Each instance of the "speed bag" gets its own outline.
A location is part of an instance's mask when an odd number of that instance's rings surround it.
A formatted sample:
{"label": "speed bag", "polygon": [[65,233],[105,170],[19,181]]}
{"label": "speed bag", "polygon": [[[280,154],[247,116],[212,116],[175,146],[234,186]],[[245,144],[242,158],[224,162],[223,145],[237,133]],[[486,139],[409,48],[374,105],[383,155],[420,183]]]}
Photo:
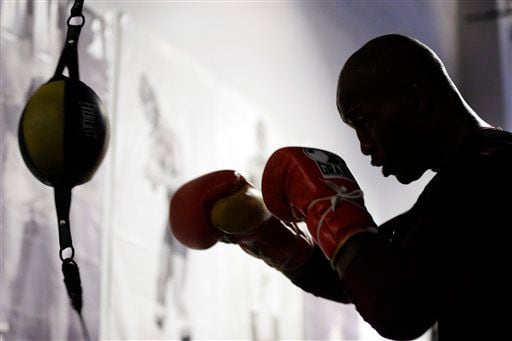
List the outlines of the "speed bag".
{"label": "speed bag", "polygon": [[45,184],[51,186],[67,186],[71,187],[85,183],[93,176],[105,155],[108,146],[109,136],[109,125],[101,101],[94,91],[83,82],[63,76],[52,79],[38,88],[28,101],[23,111],[20,121],[18,134],[21,153],[26,164],[35,177]]}

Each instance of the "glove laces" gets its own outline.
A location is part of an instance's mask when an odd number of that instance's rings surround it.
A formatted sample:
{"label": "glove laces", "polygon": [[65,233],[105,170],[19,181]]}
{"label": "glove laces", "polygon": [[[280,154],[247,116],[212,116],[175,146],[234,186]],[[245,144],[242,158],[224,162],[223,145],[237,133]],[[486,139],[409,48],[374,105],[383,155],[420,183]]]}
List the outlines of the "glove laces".
{"label": "glove laces", "polygon": [[359,199],[363,199],[363,192],[360,188],[349,192],[346,186],[342,185],[338,185],[333,182],[324,180],[325,184],[335,192],[334,195],[318,198],[312,201],[308,206],[307,211],[308,211],[317,203],[322,201],[329,200],[331,204],[329,208],[326,209],[321,216],[316,228],[316,240],[320,240],[320,235],[321,229],[323,222],[326,217],[330,212],[334,212],[339,205],[343,201],[348,201],[360,207],[362,207],[355,201]]}

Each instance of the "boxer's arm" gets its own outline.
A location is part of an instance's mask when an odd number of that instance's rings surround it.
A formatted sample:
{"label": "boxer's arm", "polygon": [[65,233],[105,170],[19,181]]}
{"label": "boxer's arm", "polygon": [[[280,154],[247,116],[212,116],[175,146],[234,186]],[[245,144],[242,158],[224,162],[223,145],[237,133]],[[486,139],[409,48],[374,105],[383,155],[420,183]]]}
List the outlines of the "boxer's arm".
{"label": "boxer's arm", "polygon": [[[436,294],[436,285],[433,281],[439,277],[436,269],[431,268],[433,261],[426,258],[428,253],[423,250],[417,250],[411,254],[406,255],[401,251],[390,249],[378,236],[364,235],[359,235],[348,241],[346,246],[334,265],[342,279],[341,281],[348,295],[363,319],[367,322],[384,337],[394,339],[414,339],[420,336],[433,325],[437,318],[437,302],[439,298]],[[344,264],[344,256],[350,253],[350,260]]]}
{"label": "boxer's arm", "polygon": [[330,263],[318,246],[315,246],[313,253],[309,260],[302,266],[292,271],[283,271],[283,274],[290,279],[292,283],[299,287],[303,290],[318,297],[342,303],[350,303],[350,301],[341,282],[338,274],[332,267]]}
{"label": "boxer's arm", "polygon": [[[351,303],[345,288],[341,282],[339,273],[341,273],[344,262],[349,262],[346,256],[342,262],[338,262],[338,269],[334,269],[319,247],[316,244],[312,256],[302,267],[292,271],[283,272],[295,285],[316,296],[342,303]],[[387,248],[392,248],[399,238],[397,236],[393,239],[396,230],[409,229],[412,223],[411,214],[407,212],[390,220],[379,226],[379,237]],[[356,247],[350,247],[350,251],[356,251]]]}
{"label": "boxer's arm", "polygon": [[[293,271],[283,272],[295,285],[316,296],[342,303],[351,303],[350,299],[340,279],[340,274],[345,269],[341,267],[350,261],[348,259],[354,257],[346,257],[341,261],[337,263],[338,268],[334,269],[319,247],[316,244],[312,256],[302,267]],[[398,235],[393,239],[396,230],[409,229],[412,224],[411,214],[407,212],[388,221],[379,226],[379,237],[383,245],[387,248],[393,248],[398,239]],[[357,250],[357,243],[354,247],[351,246],[347,249],[355,253]]]}

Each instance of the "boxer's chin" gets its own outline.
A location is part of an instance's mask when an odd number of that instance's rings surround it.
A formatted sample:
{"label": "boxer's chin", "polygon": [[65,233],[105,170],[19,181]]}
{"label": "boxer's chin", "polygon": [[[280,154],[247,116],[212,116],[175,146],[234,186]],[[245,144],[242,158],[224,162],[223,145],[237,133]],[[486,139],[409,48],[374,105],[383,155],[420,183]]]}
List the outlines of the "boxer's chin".
{"label": "boxer's chin", "polygon": [[412,173],[406,174],[408,173],[402,173],[394,174],[397,180],[402,184],[408,184],[417,180],[421,177],[424,172],[415,172],[417,173]]}

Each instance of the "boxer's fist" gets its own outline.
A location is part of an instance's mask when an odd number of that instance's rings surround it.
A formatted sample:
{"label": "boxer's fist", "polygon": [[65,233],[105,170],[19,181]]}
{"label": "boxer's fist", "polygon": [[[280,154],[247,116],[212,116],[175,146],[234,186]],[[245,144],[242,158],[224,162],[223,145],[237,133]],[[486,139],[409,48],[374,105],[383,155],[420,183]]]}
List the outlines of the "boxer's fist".
{"label": "boxer's fist", "polygon": [[233,170],[222,170],[207,174],[192,180],[180,187],[171,199],[170,210],[170,223],[173,234],[185,246],[196,249],[205,249],[211,247],[219,240],[227,242],[237,243],[248,253],[263,260],[268,264],[278,269],[298,267],[307,260],[311,253],[313,245],[309,238],[298,229],[289,227],[271,215],[264,205],[260,192],[247,182],[243,176]]}
{"label": "boxer's fist", "polygon": [[228,239],[230,235],[234,236],[249,234],[271,216],[264,206],[259,193],[237,172],[230,170],[221,170],[198,177],[180,187],[171,199],[170,210],[170,223],[173,234],[185,246],[196,249],[207,249],[221,239]]}
{"label": "boxer's fist", "polygon": [[363,194],[343,160],[335,154],[325,151],[311,148],[293,147],[287,147],[278,150],[272,154],[265,167],[262,182],[262,187],[264,202],[272,214],[286,222],[305,221],[313,238],[329,259],[333,261],[338,252],[347,240],[356,234],[374,231],[375,224],[364,206]]}

